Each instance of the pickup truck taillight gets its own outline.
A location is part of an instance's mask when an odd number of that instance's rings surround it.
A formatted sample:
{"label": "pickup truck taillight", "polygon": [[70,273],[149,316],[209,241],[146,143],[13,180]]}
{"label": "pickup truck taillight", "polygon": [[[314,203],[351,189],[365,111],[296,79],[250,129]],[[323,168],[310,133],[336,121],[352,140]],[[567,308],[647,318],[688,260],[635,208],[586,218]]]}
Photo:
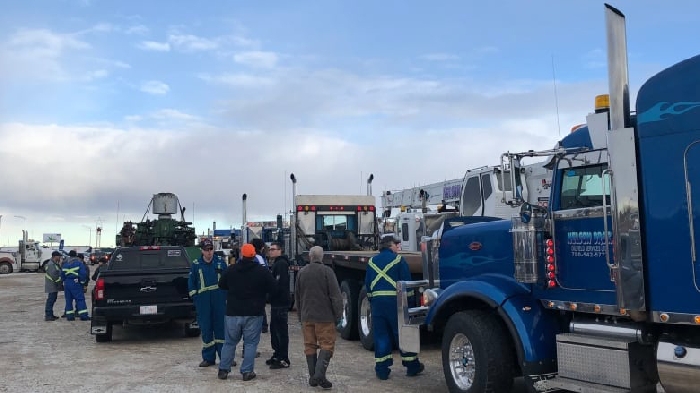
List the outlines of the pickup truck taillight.
{"label": "pickup truck taillight", "polygon": [[105,288],[105,283],[103,278],[99,278],[96,283],[95,288],[95,294],[96,300],[103,300],[105,296],[104,292]]}

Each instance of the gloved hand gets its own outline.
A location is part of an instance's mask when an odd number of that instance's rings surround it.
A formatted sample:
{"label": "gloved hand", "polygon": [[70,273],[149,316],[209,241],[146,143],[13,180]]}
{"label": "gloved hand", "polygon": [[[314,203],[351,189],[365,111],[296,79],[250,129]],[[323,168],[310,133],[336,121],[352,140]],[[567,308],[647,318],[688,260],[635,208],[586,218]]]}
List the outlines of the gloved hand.
{"label": "gloved hand", "polygon": [[342,327],[342,318],[336,321],[336,327],[337,329],[341,329]]}

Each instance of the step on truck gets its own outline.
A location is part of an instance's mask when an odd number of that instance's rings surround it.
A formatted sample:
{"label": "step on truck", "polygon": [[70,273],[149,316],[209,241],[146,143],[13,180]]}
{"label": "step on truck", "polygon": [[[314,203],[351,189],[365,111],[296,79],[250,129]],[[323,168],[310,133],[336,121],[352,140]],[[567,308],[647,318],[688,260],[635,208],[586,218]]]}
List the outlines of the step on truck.
{"label": "step on truck", "polygon": [[[445,233],[439,241],[426,239],[424,257],[438,269],[427,270],[424,280],[397,283],[400,346],[404,351],[419,352],[421,326],[442,334],[442,366],[449,392],[510,393],[514,377],[523,375],[529,391],[620,392],[656,392],[661,384],[666,393],[699,392],[700,380],[700,264],[698,260],[700,232],[700,127],[700,55],[673,65],[647,80],[638,91],[635,114],[630,111],[624,14],[606,3],[605,8],[608,47],[609,95],[597,96],[595,113],[588,114],[585,124],[564,137],[552,151],[503,154],[504,161],[515,167],[524,157],[546,157],[541,164],[553,170],[548,207],[532,206],[515,193],[507,195],[521,210],[512,219],[468,224]],[[421,305],[414,307],[407,303],[406,292],[421,290]]]}

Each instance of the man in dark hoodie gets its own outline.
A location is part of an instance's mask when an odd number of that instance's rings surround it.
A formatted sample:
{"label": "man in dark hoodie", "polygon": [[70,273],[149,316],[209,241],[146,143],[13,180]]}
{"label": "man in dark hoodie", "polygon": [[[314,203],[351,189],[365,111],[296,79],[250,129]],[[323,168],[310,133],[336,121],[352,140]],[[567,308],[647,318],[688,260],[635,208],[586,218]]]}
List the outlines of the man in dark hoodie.
{"label": "man in dark hoodie", "polygon": [[219,287],[227,291],[227,299],[225,323],[225,342],[222,349],[221,361],[219,365],[218,379],[226,379],[233,363],[238,342],[243,338],[244,354],[240,369],[244,381],[255,379],[254,363],[261,332],[262,323],[265,306],[266,295],[276,291],[276,283],[270,271],[255,260],[256,251],[254,245],[246,244],[241,247],[241,261],[228,267],[219,281]]}
{"label": "man in dark hoodie", "polygon": [[289,340],[288,329],[288,316],[290,301],[289,268],[289,261],[287,256],[283,254],[282,244],[278,242],[273,242],[269,249],[269,258],[272,264],[272,274],[277,283],[277,291],[270,295],[271,312],[270,319],[270,336],[273,353],[272,357],[265,362],[272,369],[288,368],[291,364],[288,355]]}

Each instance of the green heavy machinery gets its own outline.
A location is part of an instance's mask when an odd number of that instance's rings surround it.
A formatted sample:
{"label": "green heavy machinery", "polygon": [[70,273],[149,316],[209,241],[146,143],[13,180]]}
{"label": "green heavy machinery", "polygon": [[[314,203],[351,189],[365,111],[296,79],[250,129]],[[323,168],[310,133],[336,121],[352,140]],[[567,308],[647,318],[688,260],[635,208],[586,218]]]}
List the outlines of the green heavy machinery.
{"label": "green heavy machinery", "polygon": [[[199,248],[195,246],[196,234],[191,222],[185,221],[184,214],[186,208],[181,205],[177,196],[172,193],[158,193],[153,196],[141,221],[135,223],[131,221],[124,222],[122,228],[116,236],[116,245],[122,247],[157,246],[181,246],[185,247],[191,260],[202,254]],[[156,219],[151,220],[147,218],[149,211],[157,215]],[[180,213],[180,220],[176,220],[173,215]]]}

